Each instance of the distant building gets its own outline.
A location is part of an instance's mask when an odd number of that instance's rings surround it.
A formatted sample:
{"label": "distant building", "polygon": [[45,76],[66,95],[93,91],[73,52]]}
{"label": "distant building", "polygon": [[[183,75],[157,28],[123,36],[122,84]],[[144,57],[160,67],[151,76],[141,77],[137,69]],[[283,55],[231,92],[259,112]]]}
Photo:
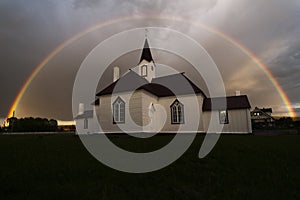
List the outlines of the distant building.
{"label": "distant building", "polygon": [[76,129],[75,125],[59,125],[58,128],[59,132],[75,132],[76,130]]}
{"label": "distant building", "polygon": [[253,128],[267,128],[274,127],[275,125],[275,119],[271,116],[272,112],[272,108],[263,108],[261,109],[257,107],[254,107],[256,108],[252,111],[251,112],[251,119]]}
{"label": "distant building", "polygon": [[[81,129],[80,132],[80,133],[85,134],[90,134],[90,132],[89,131],[94,129],[95,125],[93,124],[93,120],[92,120],[95,115],[94,116],[93,110],[84,110],[84,108],[82,104],[81,103],[79,110],[80,110],[78,114],[74,119],[76,124],[76,127],[82,127],[82,131]],[[76,134],[79,133],[77,130],[76,133]]]}

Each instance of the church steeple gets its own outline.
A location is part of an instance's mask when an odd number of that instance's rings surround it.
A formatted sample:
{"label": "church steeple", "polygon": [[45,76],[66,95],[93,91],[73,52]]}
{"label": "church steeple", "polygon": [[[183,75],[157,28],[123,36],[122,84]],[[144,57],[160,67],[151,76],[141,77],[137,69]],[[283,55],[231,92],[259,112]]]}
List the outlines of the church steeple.
{"label": "church steeple", "polygon": [[147,30],[146,28],[145,40],[143,49],[141,55],[139,64],[134,68],[132,70],[138,74],[140,76],[144,78],[149,82],[151,82],[154,77],[155,79],[156,73],[155,74],[156,69],[155,64],[153,60],[147,37]]}
{"label": "church steeple", "polygon": [[149,62],[153,61],[152,54],[151,55],[151,50],[150,50],[147,38],[146,37],[143,50],[141,56],[140,61],[141,63],[144,59],[145,60]]}

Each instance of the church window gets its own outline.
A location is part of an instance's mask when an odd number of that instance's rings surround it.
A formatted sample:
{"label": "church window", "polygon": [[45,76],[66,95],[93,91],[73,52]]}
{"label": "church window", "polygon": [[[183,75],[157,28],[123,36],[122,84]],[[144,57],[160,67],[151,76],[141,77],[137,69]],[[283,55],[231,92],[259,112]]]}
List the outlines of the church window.
{"label": "church window", "polygon": [[184,124],[184,105],[181,103],[176,99],[170,107],[171,111],[171,123],[174,124]]}
{"label": "church window", "polygon": [[113,122],[116,124],[121,123],[125,123],[125,102],[119,97],[118,97],[113,104]]}
{"label": "church window", "polygon": [[228,118],[228,114],[227,110],[222,110],[220,111],[219,112],[219,118],[220,124],[228,124],[229,122]]}
{"label": "church window", "polygon": [[84,120],[84,129],[88,129],[88,119],[86,117]]}
{"label": "church window", "polygon": [[142,77],[146,77],[147,75],[147,65],[143,65],[142,67],[141,65],[141,75]]}

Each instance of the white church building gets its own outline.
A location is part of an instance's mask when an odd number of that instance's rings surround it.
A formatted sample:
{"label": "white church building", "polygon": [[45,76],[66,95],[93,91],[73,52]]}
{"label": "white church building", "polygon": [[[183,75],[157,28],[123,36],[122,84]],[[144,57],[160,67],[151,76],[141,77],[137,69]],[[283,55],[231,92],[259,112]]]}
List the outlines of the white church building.
{"label": "white church building", "polygon": [[[195,132],[204,133],[208,131],[210,124],[222,125],[222,129],[219,133],[247,134],[252,132],[250,110],[251,107],[247,96],[238,94],[235,96],[212,98],[207,97],[205,93],[183,73],[174,74],[161,77],[156,77],[156,65],[153,60],[150,47],[146,38],[142,51],[139,64],[124,74],[120,76],[118,67],[115,67],[113,74],[114,79],[112,83],[96,94],[95,114],[103,132],[108,133],[138,132],[149,133],[157,132],[162,133],[172,133],[183,132],[181,133]],[[75,118],[76,123],[84,123],[84,128],[88,130],[89,124],[89,118],[92,118],[93,113],[85,111]],[[212,122],[212,114],[216,120]],[[225,105],[218,102],[226,102]]]}

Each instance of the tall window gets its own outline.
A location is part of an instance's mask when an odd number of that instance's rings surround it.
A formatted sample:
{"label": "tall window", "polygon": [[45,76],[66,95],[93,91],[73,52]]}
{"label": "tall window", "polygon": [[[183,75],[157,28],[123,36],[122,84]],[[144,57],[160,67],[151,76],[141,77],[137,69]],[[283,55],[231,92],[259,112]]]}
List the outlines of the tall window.
{"label": "tall window", "polygon": [[147,65],[143,65],[142,67],[141,65],[141,75],[142,77],[146,77],[147,75]]}
{"label": "tall window", "polygon": [[84,129],[88,129],[88,119],[86,117],[84,120]]}
{"label": "tall window", "polygon": [[116,123],[125,123],[125,102],[119,97],[118,97],[113,104],[113,122]]}
{"label": "tall window", "polygon": [[220,124],[228,124],[229,122],[228,118],[228,114],[227,110],[222,110],[220,111],[219,112],[219,118]]}
{"label": "tall window", "polygon": [[181,103],[176,99],[170,107],[171,111],[171,123],[174,124],[184,124],[184,105]]}

